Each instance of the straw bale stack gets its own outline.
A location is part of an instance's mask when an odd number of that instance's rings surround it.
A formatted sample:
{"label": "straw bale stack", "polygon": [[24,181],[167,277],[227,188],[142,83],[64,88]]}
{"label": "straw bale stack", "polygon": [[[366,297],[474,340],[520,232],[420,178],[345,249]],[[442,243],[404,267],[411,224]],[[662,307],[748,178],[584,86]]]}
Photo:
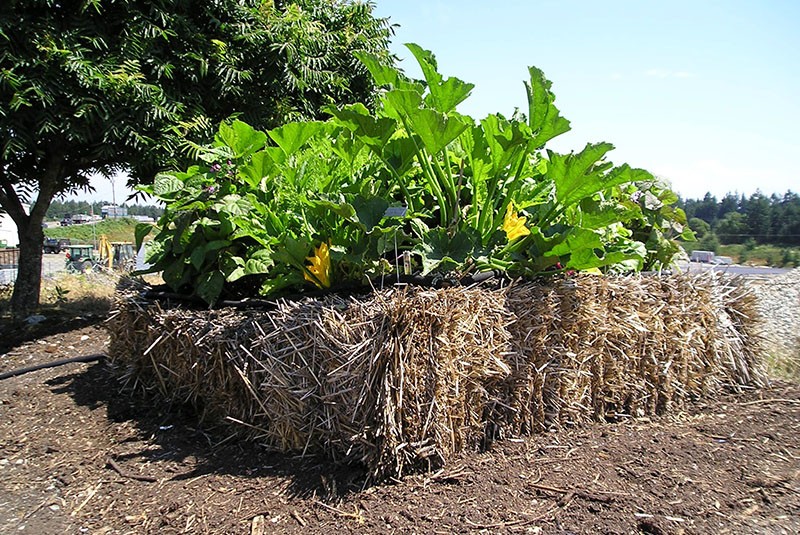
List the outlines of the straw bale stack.
{"label": "straw bale stack", "polygon": [[378,480],[442,466],[457,451],[482,447],[498,438],[524,435],[556,426],[666,412],[692,398],[712,394],[722,387],[759,386],[764,376],[759,364],[754,297],[736,280],[707,274],[700,276],[575,277],[540,283],[522,283],[499,289],[470,288],[430,289],[412,287],[383,290],[361,297],[329,295],[324,298],[277,302],[272,310],[194,310],[143,299],[143,288],[132,281],[120,288],[118,306],[107,324],[111,335],[110,352],[127,385],[157,391],[165,400],[194,404],[208,420],[233,422],[238,433],[280,451],[323,452],[337,460],[363,463]]}

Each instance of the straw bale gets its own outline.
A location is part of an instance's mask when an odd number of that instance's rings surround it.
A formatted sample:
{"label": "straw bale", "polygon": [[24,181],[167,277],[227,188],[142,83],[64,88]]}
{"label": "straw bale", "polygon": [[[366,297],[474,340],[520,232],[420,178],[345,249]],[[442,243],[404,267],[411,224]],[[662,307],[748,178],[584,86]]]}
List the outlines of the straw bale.
{"label": "straw bale", "polygon": [[763,379],[754,296],[739,281],[714,275],[580,277],[514,284],[506,288],[391,288],[360,297],[331,295],[318,299],[279,300],[271,310],[195,310],[144,299],[145,288],[130,281],[120,288],[117,307],[108,322],[111,354],[128,386],[155,391],[168,401],[193,404],[209,422],[228,421],[240,434],[279,451],[323,452],[335,460],[363,463],[377,479],[441,467],[455,452],[483,447],[497,438],[521,436],[559,426],[661,413],[723,388],[758,386]]}

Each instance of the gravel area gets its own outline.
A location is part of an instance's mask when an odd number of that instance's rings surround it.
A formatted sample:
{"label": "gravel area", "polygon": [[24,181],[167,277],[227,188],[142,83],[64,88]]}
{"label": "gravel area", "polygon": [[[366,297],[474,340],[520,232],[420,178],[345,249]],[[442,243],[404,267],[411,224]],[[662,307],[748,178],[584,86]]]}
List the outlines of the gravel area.
{"label": "gravel area", "polygon": [[785,274],[759,282],[756,285],[760,308],[764,318],[764,332],[768,350],[771,354],[785,358],[800,359],[800,267]]}

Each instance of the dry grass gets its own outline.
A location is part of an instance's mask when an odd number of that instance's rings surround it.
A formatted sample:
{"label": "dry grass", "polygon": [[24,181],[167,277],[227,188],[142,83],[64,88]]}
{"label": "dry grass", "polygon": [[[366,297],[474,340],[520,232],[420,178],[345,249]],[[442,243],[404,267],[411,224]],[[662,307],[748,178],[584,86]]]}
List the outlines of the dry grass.
{"label": "dry grass", "polygon": [[764,374],[757,358],[759,341],[753,295],[735,280],[706,274],[697,276],[603,278],[588,276],[539,284],[525,283],[498,290],[463,288],[436,290],[413,288],[383,290],[359,299],[331,295],[318,300],[278,301],[275,310],[190,310],[146,300],[141,286],[127,280],[108,322],[111,337],[110,354],[130,387],[157,391],[167,400],[192,403],[211,421],[229,421],[238,433],[279,451],[321,451],[336,459],[365,463],[374,478],[396,477],[414,470],[440,467],[454,452],[480,447],[499,437],[519,436],[556,426],[661,413],[722,389],[759,386]]}
{"label": "dry grass", "polygon": [[800,339],[796,339],[793,352],[785,349],[781,349],[773,348],[773,351],[767,353],[765,360],[767,371],[770,377],[800,383]]}
{"label": "dry grass", "polygon": [[[62,313],[66,316],[77,316],[89,313],[96,315],[101,315],[108,312],[114,300],[115,290],[119,280],[118,275],[101,273],[73,274],[65,272],[43,278],[40,293],[40,311],[44,313],[55,312]],[[9,311],[9,305],[14,285],[0,285],[0,315],[7,315]]]}

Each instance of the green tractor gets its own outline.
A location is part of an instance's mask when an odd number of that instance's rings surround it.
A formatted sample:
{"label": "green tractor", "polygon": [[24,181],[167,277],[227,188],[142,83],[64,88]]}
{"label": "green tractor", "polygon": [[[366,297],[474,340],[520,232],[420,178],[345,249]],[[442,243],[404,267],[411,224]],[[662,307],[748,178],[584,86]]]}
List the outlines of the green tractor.
{"label": "green tractor", "polygon": [[91,270],[99,264],[94,249],[94,245],[70,245],[66,254],[66,268],[68,272],[80,273],[84,273]]}

